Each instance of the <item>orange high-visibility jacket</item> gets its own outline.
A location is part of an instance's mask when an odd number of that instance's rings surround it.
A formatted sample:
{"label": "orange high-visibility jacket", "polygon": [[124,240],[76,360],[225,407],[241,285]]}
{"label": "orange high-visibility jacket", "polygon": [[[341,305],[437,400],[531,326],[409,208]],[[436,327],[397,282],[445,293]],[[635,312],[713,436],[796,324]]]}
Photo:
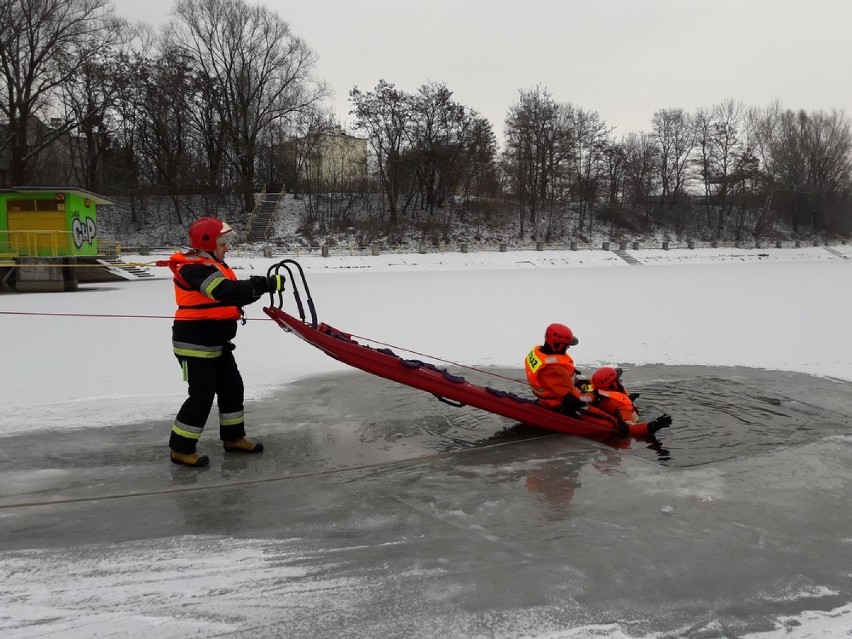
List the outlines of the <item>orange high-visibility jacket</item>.
{"label": "orange high-visibility jacket", "polygon": [[[173,282],[177,307],[174,320],[239,320],[241,316],[239,307],[232,305],[225,305],[214,298],[212,293],[216,286],[224,280],[236,281],[237,277],[231,268],[211,258],[195,253],[187,253],[177,252],[170,257],[169,266],[174,274]],[[180,269],[188,264],[212,266],[216,269],[202,284],[200,289],[196,290],[187,284],[180,274]]]}
{"label": "orange high-visibility jacket", "polygon": [[575,366],[572,358],[566,354],[546,354],[542,352],[540,346],[535,346],[525,359],[525,372],[532,391],[539,400],[540,405],[550,408],[559,408],[563,396],[568,393],[578,395],[578,391],[574,385]]}

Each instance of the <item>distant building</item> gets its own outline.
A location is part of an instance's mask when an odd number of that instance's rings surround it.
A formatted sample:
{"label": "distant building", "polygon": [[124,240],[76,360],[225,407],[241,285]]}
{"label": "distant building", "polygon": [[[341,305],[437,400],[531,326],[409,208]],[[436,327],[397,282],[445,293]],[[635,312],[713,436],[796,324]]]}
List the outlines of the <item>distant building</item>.
{"label": "distant building", "polygon": [[367,140],[346,134],[339,126],[335,132],[328,134],[323,134],[311,139],[299,140],[296,147],[297,161],[297,177],[300,183],[310,187],[313,192],[327,192],[360,190],[367,179]]}
{"label": "distant building", "polygon": [[[28,119],[27,132],[28,148],[33,149],[38,148],[43,142],[53,139],[44,148],[37,152],[30,162],[31,179],[30,184],[50,185],[60,183],[68,183],[72,181],[73,167],[73,156],[71,150],[71,135],[67,132],[57,134],[57,130],[64,126],[64,122],[57,118],[51,118],[50,125],[46,124],[34,115]],[[0,149],[0,188],[7,188],[11,186],[10,181],[11,150],[8,145]],[[0,122],[0,134],[4,141],[13,134],[7,122]]]}

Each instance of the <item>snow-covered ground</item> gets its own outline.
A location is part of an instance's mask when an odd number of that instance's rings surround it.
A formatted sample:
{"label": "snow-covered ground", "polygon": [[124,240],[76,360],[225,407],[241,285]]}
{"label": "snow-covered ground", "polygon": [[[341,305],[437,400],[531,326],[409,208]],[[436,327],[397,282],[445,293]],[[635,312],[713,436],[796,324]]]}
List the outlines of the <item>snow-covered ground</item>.
{"label": "snow-covered ground", "polygon": [[[402,254],[297,258],[306,271],[319,319],[348,332],[422,354],[471,366],[517,367],[551,321],[569,324],[581,341],[572,351],[579,366],[587,368],[606,363],[736,365],[801,372],[852,380],[852,341],[846,337],[852,322],[852,297],[844,293],[852,266],[852,246],[840,245],[831,248],[650,250],[628,252],[644,266],[632,266],[612,252],[599,250]],[[170,319],[174,306],[169,269],[151,266],[156,279],[84,285],[76,293],[0,294],[0,309],[6,340],[0,379],[0,408],[5,416],[0,433],[20,432],[36,428],[84,428],[153,418],[169,420],[185,394],[170,347]],[[236,355],[246,382],[248,400],[255,400],[298,378],[343,369],[340,364],[281,332],[262,311],[268,297],[247,308],[248,323],[238,331]],[[265,273],[278,259],[240,254],[227,258],[240,277]],[[166,256],[124,256],[126,262],[151,263]],[[291,296],[285,297],[285,310],[295,310]]]}
{"label": "snow-covered ground", "polygon": [[[518,368],[531,345],[538,343],[548,322],[570,324],[581,341],[572,351],[579,366],[587,371],[602,363],[731,366],[795,371],[843,381],[852,381],[852,297],[845,292],[852,273],[852,248],[844,246],[777,250],[715,249],[629,252],[641,265],[631,265],[613,253],[602,251],[545,251],[433,254],[393,254],[324,258],[316,255],[300,257],[320,319],[354,335],[418,354],[418,358],[482,367]],[[4,330],[0,437],[22,432],[45,438],[55,431],[162,420],[164,447],[171,421],[185,394],[169,341],[173,301],[169,269],[151,266],[156,279],[87,285],[72,293],[0,295],[0,316]],[[263,314],[264,299],[246,310],[250,321],[238,331],[236,353],[251,403],[287,390],[289,383],[319,374],[345,370],[342,365],[282,331]],[[177,541],[173,552],[158,550],[149,556],[125,556],[120,549],[105,561],[123,563],[135,579],[121,580],[100,594],[86,572],[79,607],[126,595],[135,600],[158,560],[174,573],[176,588],[185,570],[191,580],[207,569],[224,573],[252,553],[252,541],[230,555],[226,544],[194,561],[179,558]],[[34,551],[10,557],[10,570],[64,585],[63,601],[70,600],[81,564],[57,551]],[[793,619],[779,619],[777,632],[752,635],[756,639],[783,637],[847,636],[852,622],[852,602],[828,613],[808,612]],[[50,606],[49,587],[28,586],[42,611],[27,617],[27,601],[14,601],[14,618],[32,619],[30,629],[18,627],[16,636],[34,636]],[[277,260],[243,253],[228,260],[241,277],[265,272]],[[101,614],[95,627],[75,626],[76,634],[95,629],[103,636],[128,636]],[[624,636],[619,629],[584,628],[545,637]],[[126,262],[149,262],[165,256],[123,256]],[[212,623],[195,631],[213,633],[217,628]],[[285,298],[285,309],[293,310],[292,298]],[[77,619],[65,609],[55,614]],[[172,624],[168,637],[181,630]]]}

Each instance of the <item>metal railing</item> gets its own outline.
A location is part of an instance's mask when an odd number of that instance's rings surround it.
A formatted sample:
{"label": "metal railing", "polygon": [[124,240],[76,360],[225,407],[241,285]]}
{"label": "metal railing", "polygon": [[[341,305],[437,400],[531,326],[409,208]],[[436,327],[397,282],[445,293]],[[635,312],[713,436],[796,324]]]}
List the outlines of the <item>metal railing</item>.
{"label": "metal railing", "polygon": [[[836,246],[847,245],[847,240],[801,240],[740,242],[730,241],[674,241],[649,239],[642,241],[560,242],[549,243],[530,241],[507,243],[467,243],[463,242],[390,245],[382,243],[361,244],[309,245],[279,243],[262,246],[257,244],[237,245],[231,248],[229,255],[236,257],[262,255],[266,257],[294,255],[299,256],[317,254],[324,256],[361,256],[387,254],[463,253],[521,251],[566,251],[665,250],[713,248],[757,250],[772,248],[789,249],[813,246]],[[174,246],[161,247],[138,245],[121,246],[121,251],[130,254],[168,254],[178,249]]]}
{"label": "metal railing", "polygon": [[71,232],[63,231],[39,230],[0,230],[0,258],[7,259],[15,257],[54,257],[71,255],[74,247],[73,236]]}

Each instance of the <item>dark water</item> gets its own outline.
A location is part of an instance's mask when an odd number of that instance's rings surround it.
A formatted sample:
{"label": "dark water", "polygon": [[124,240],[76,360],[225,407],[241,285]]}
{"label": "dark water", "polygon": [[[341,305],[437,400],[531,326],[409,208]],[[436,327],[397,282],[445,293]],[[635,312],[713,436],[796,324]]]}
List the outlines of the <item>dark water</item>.
{"label": "dark water", "polygon": [[[622,442],[618,447],[629,454],[673,468],[689,468],[758,455],[780,446],[796,446],[834,434],[849,433],[852,422],[852,383],[802,374],[737,367],[665,366],[626,366],[625,380],[629,391],[641,393],[636,403],[644,420],[666,412],[674,417],[673,425],[648,442]],[[286,419],[353,424],[360,443],[388,447],[417,444],[427,451],[451,451],[556,435],[496,416],[472,407],[455,408],[442,403],[429,394],[362,373],[353,373],[308,379],[294,384],[293,393],[280,399]],[[523,385],[511,382],[520,378],[517,370],[491,369],[483,372],[452,370],[472,382],[523,394],[527,393]]]}

